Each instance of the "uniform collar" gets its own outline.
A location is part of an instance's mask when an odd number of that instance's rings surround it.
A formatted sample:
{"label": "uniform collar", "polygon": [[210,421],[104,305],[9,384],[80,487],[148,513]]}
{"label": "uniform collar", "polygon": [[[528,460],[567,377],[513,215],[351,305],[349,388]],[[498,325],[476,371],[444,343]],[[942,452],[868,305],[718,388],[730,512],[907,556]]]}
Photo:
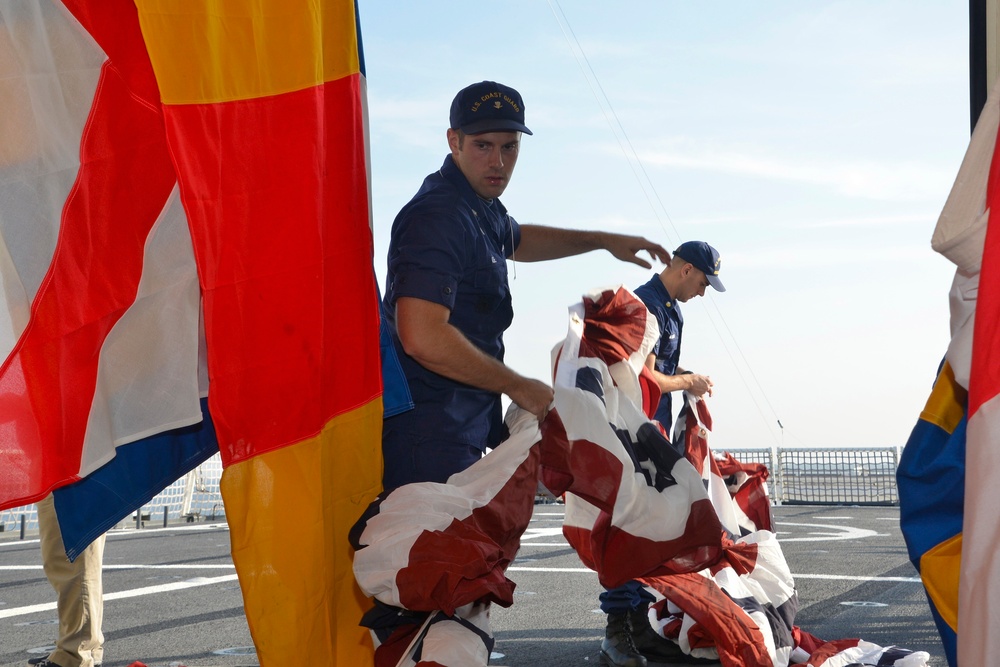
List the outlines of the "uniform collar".
{"label": "uniform collar", "polygon": [[656,294],[658,300],[668,307],[675,308],[679,306],[670,294],[659,275],[660,274],[655,274],[649,282]]}
{"label": "uniform collar", "polygon": [[452,158],[449,153],[445,158],[442,166],[439,172],[444,179],[456,187],[462,198],[474,211],[484,211],[490,209],[502,215],[507,214],[507,210],[498,197],[493,199],[494,206],[488,206],[485,200],[478,196]]}

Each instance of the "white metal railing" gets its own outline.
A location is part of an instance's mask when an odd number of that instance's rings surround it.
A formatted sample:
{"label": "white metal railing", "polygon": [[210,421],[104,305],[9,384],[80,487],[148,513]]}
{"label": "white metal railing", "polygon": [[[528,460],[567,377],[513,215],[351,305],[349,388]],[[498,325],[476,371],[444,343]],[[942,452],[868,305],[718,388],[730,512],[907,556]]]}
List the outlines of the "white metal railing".
{"label": "white metal railing", "polygon": [[[129,519],[124,520],[118,526],[125,528],[149,521],[154,523],[164,518],[164,510],[167,520],[221,520],[226,517],[219,486],[222,470],[221,457],[217,453],[193,470],[174,482],[153,498]],[[0,511],[0,531],[37,531],[37,512],[34,504]]]}
{"label": "white metal railing", "polygon": [[[901,452],[901,447],[855,449],[821,448],[767,448],[726,450],[740,461],[764,463],[770,472],[769,484],[773,502],[785,504],[898,504],[895,474]],[[219,487],[222,469],[221,457],[217,454],[169,486],[118,527],[126,528],[146,522],[177,520],[224,520],[225,510]],[[5,531],[37,531],[37,514],[34,504],[0,511],[0,530]]]}

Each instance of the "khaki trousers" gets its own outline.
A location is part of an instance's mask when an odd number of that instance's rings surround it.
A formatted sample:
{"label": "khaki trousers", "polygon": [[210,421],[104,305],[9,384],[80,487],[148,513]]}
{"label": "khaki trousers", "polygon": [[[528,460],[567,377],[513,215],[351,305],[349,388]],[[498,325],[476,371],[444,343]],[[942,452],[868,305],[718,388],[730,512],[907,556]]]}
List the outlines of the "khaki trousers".
{"label": "khaki trousers", "polygon": [[59,624],[59,633],[56,648],[48,659],[62,667],[93,667],[102,663],[104,638],[102,633],[103,607],[102,566],[105,536],[101,536],[91,543],[72,564],[67,558],[55,511],[53,498],[51,494],[37,504],[41,551],[44,571],[49,582],[56,592]]}

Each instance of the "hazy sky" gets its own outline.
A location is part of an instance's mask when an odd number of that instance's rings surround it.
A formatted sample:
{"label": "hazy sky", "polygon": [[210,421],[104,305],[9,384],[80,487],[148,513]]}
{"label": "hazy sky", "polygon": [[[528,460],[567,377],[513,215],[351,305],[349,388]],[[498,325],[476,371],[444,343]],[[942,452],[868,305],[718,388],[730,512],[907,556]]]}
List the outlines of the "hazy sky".
{"label": "hazy sky", "polygon": [[[712,447],[821,446],[902,446],[922,408],[948,341],[948,293],[954,268],[930,249],[930,237],[967,145],[969,135],[968,2],[950,1],[746,2],[516,0],[493,3],[429,0],[418,3],[360,2],[369,94],[376,273],[384,286],[386,249],[393,216],[445,157],[449,103],[460,88],[480,80],[498,80],[521,91],[532,136],[524,136],[515,175],[502,200],[518,222],[641,234],[672,249],[682,240],[706,240],[720,249],[726,289],[686,304],[681,364],[714,380]],[[566,309],[590,289],[620,284],[635,288],[653,272],[618,262],[603,252],[552,262],[516,265],[512,271],[515,320],[506,337],[508,363],[521,373],[548,380],[550,351],[566,335]]]}

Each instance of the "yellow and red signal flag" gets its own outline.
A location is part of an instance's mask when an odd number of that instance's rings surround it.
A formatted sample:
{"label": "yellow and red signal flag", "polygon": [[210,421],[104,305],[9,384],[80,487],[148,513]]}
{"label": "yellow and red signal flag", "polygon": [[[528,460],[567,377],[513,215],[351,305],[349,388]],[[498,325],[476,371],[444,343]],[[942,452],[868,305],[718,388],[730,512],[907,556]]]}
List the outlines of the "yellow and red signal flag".
{"label": "yellow and red signal flag", "polygon": [[163,0],[136,0],[139,21],[160,90],[167,136],[191,230],[202,288],[210,383],[209,402],[225,467],[221,484],[247,616],[262,665],[282,665],[297,655],[317,664],[360,665],[372,651],[358,621],[367,601],[354,584],[347,532],[380,486],[381,385],[378,346],[378,300],[373,271],[365,140],[365,80],[355,2],[341,0],[177,3]]}

